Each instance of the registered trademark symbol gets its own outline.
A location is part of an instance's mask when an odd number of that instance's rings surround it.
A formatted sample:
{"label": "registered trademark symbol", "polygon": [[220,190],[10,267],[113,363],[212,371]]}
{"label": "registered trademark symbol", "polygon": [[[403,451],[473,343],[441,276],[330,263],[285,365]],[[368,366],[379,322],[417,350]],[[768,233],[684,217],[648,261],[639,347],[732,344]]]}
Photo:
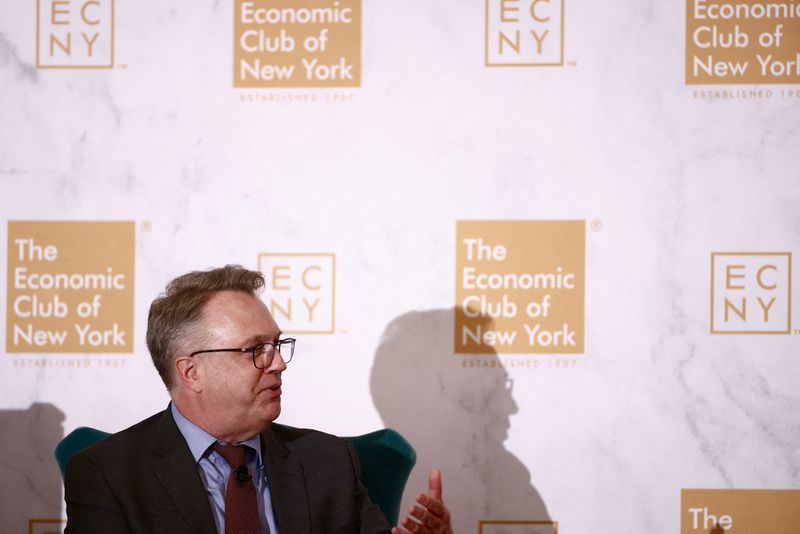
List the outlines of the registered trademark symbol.
{"label": "registered trademark symbol", "polygon": [[141,221],[139,225],[140,231],[145,232],[150,232],[152,228],[152,226],[151,221]]}
{"label": "registered trademark symbol", "polygon": [[590,227],[592,231],[597,232],[601,231],[602,229],[602,221],[598,219],[593,219],[590,223]]}

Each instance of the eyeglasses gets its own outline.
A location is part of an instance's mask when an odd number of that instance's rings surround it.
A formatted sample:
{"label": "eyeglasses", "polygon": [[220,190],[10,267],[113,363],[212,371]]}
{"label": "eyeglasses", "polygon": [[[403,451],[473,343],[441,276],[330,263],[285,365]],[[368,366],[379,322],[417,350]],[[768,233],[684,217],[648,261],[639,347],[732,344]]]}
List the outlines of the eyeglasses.
{"label": "eyeglasses", "polygon": [[192,357],[198,354],[207,353],[224,352],[251,353],[253,364],[258,369],[264,369],[269,367],[273,361],[276,352],[280,354],[287,365],[293,357],[296,339],[292,338],[286,338],[273,343],[265,342],[246,348],[212,349],[202,350],[194,352],[188,355]]}

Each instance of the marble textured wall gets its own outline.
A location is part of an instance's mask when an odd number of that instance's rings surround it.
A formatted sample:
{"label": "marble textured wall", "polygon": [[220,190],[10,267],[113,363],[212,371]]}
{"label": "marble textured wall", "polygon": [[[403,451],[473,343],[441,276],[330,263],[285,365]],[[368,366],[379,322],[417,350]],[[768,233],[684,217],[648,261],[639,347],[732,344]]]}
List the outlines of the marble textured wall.
{"label": "marble textured wall", "polygon": [[[420,490],[427,469],[440,464],[458,532],[478,532],[480,520],[557,521],[559,533],[680,531],[682,489],[800,489],[800,412],[797,268],[782,267],[777,299],[786,317],[786,334],[711,334],[710,308],[722,298],[712,292],[712,252],[782,252],[795,258],[800,250],[800,85],[789,83],[686,85],[686,5],[681,3],[564,1],[561,66],[486,66],[486,9],[497,9],[496,2],[355,1],[362,22],[346,30],[359,39],[358,80],[331,86],[234,88],[235,2],[115,1],[113,20],[105,17],[96,54],[110,58],[110,68],[48,68],[46,40],[37,63],[37,40],[56,26],[46,24],[46,1],[16,0],[0,1],[0,202],[4,227],[8,221],[134,221],[135,239],[132,350],[19,352],[6,341],[0,367],[4,450],[21,449],[2,458],[1,532],[45,532],[33,519],[58,519],[64,514],[50,450],[60,436],[82,425],[117,431],[166,406],[168,397],[152,367],[144,342],[147,307],[171,277],[186,271],[233,262],[258,269],[264,254],[326,253],[335,255],[332,333],[303,335],[284,381],[284,422],[349,436],[392,425],[410,437],[421,454],[406,497]],[[580,353],[453,355],[457,220],[581,221],[585,222],[584,345]],[[18,251],[9,237],[0,270],[6,276],[3,325],[12,321],[12,260]],[[552,532],[553,525],[505,525],[507,532]],[[800,51],[800,35],[790,26],[785,40]],[[92,245],[91,236],[78,236],[74,249]],[[73,0],[58,8],[78,10],[86,3]],[[87,18],[106,16],[92,4]]]}

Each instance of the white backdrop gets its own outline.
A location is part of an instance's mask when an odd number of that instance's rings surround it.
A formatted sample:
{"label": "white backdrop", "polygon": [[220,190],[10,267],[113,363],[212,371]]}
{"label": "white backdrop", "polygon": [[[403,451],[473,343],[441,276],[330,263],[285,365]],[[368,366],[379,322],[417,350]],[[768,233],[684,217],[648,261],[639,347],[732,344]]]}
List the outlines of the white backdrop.
{"label": "white backdrop", "polygon": [[[23,461],[2,455],[2,533],[40,528],[30,519],[63,517],[62,492],[51,452],[58,439],[80,425],[118,431],[163,408],[169,399],[149,359],[144,340],[148,305],[172,276],[231,262],[257,269],[261,253],[333,253],[336,259],[335,333],[301,335],[296,356],[285,376],[282,422],[350,436],[386,426],[370,392],[370,374],[386,326],[413,310],[424,314],[407,322],[423,329],[416,352],[441,344],[440,362],[409,364],[404,370],[423,379],[434,368],[461,384],[484,381],[488,370],[461,368],[462,357],[451,353],[458,220],[585,220],[585,347],[581,354],[502,354],[502,361],[540,362],[490,371],[513,380],[512,405],[440,412],[414,403],[415,385],[384,380],[379,390],[408,411],[398,421],[442,432],[423,447],[407,496],[419,491],[423,475],[445,451],[459,456],[444,477],[458,532],[478,532],[478,520],[554,520],[561,534],[597,532],[679,532],[682,488],[800,489],[800,418],[797,268],[790,272],[792,305],[790,335],[710,334],[711,252],[799,252],[800,204],[798,84],[695,86],[684,83],[686,6],[681,3],[567,1],[564,5],[564,66],[494,67],[484,66],[485,2],[364,0],[361,10],[361,78],[359,87],[235,89],[232,82],[233,10],[231,2],[115,2],[112,69],[36,68],[36,1],[2,0],[0,6],[0,204],[5,221],[135,221],[134,352],[89,354],[6,352],[0,361],[4,444],[22,450]],[[524,496],[502,493],[505,483],[491,475],[493,458],[540,497],[547,511]],[[510,422],[507,438],[485,430],[500,417]],[[707,98],[707,90],[761,92]],[[458,430],[442,419],[443,413],[464,422]],[[455,400],[466,404],[474,391],[464,388]],[[402,369],[403,351],[394,351],[394,369]],[[10,483],[22,476],[27,482],[22,492]]]}

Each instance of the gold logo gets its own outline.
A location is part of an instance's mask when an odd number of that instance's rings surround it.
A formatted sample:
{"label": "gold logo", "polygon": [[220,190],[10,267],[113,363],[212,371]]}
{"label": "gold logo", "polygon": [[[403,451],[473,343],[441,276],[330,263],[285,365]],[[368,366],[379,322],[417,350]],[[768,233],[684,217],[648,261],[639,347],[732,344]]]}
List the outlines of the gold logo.
{"label": "gold logo", "polygon": [[685,77],[687,84],[790,84],[800,83],[800,4],[792,0],[747,1],[731,0],[687,0]]}
{"label": "gold logo", "polygon": [[286,333],[333,333],[335,326],[335,255],[327,253],[292,254],[264,253],[259,255],[259,269],[266,277],[267,305],[276,321]]}
{"label": "gold logo", "polygon": [[28,530],[29,534],[62,534],[66,526],[67,519],[30,519],[29,521]]}
{"label": "gold logo", "polygon": [[751,534],[796,534],[800,523],[800,490],[690,489],[682,489],[681,494],[681,534],[722,534],[727,531]]}
{"label": "gold logo", "polygon": [[234,0],[234,87],[356,87],[360,85],[361,71],[361,1],[356,0]]}
{"label": "gold logo", "polygon": [[[501,353],[582,353],[584,345],[584,287],[585,221],[458,221],[456,235],[456,291],[455,352],[461,354],[494,352]],[[485,317],[493,318],[493,327],[487,330]]]}
{"label": "gold logo", "polygon": [[37,68],[112,68],[114,61],[114,0],[37,0]]}
{"label": "gold logo", "polygon": [[485,66],[564,66],[564,0],[486,0],[485,45]]}
{"label": "gold logo", "polygon": [[774,253],[740,252],[717,252],[711,254],[711,334],[786,334],[790,333],[791,315],[791,253],[786,252]]}
{"label": "gold logo", "polygon": [[526,521],[516,520],[512,521],[500,520],[481,520],[479,523],[479,534],[558,534],[558,523],[554,521]]}
{"label": "gold logo", "polygon": [[54,222],[8,221],[8,255],[6,352],[11,353],[77,352],[96,353],[128,353],[133,351],[133,323],[135,227],[133,222]]}

